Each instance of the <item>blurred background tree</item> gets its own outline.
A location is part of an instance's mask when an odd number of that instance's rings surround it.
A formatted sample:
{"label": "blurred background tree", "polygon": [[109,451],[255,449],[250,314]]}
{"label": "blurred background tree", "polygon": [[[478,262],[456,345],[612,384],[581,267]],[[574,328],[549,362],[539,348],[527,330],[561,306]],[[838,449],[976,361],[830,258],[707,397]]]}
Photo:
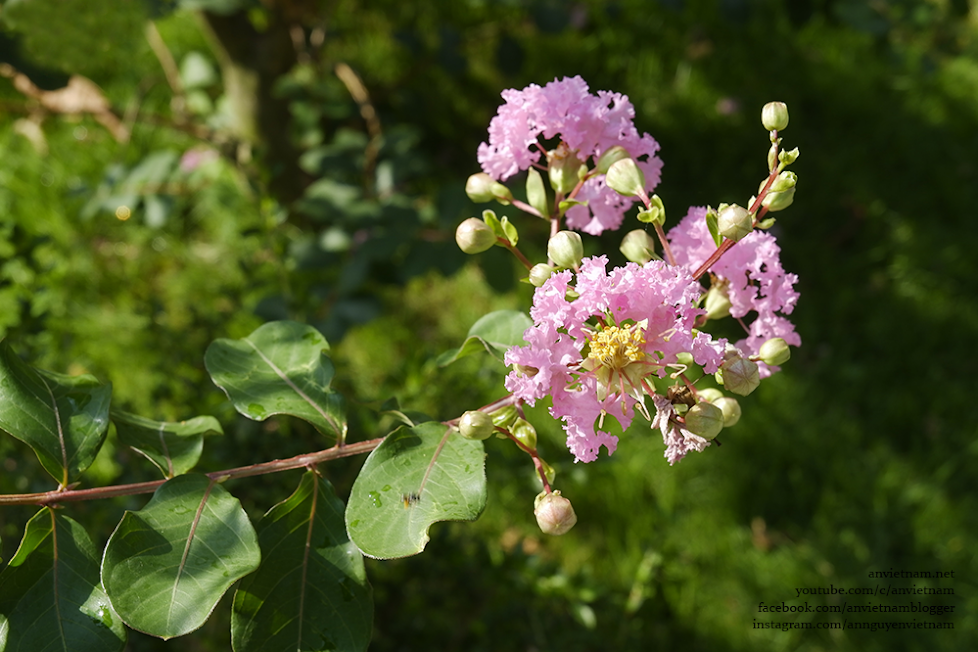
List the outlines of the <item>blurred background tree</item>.
{"label": "blurred background tree", "polygon": [[[438,525],[425,555],[368,565],[377,601],[375,650],[566,650],[678,648],[685,650],[969,650],[978,633],[975,574],[978,406],[967,374],[978,332],[974,205],[978,197],[978,4],[964,0],[579,0],[437,0],[427,3],[339,0],[7,0],[0,16],[0,330],[33,365],[111,380],[117,406],[160,420],[214,413],[226,425],[223,439],[210,439],[200,468],[213,470],[322,448],[314,432],[295,420],[255,423],[238,418],[204,373],[203,350],[216,337],[241,337],[265,320],[290,318],[317,326],[333,344],[342,387],[362,401],[351,414],[351,438],[369,438],[385,431],[368,404],[397,395],[403,406],[446,420],[501,395],[504,369],[485,357],[438,369],[431,357],[460,343],[471,323],[490,309],[527,307],[530,294],[513,263],[497,250],[466,261],[453,242],[454,225],[478,211],[462,192],[502,90],[580,74],[593,88],[625,92],[636,107],[637,126],[660,140],[665,167],[660,192],[673,225],[690,205],[746,200],[766,169],[759,109],[768,100],[784,100],[792,112],[786,143],[800,148],[798,198],[776,228],[786,269],[799,274],[802,299],[793,316],[804,341],[787,367],[744,403],[745,417],[718,448],[668,468],[659,438],[638,425],[625,435],[616,455],[585,466],[571,463],[559,430],[541,406],[533,411],[545,455],[581,521],[560,540],[539,535],[532,518],[533,472],[526,459],[498,440],[489,444],[490,503],[476,525]],[[955,597],[922,602],[955,605],[954,631],[861,632],[753,630],[758,603],[794,599],[795,587],[876,586],[868,572],[890,570],[955,570]],[[50,490],[28,448],[2,437],[0,493]],[[220,607],[202,631],[169,644],[131,632],[129,649],[227,650],[227,608]],[[254,516],[287,496],[298,477],[238,480],[230,488]],[[90,475],[104,483],[146,480],[134,456],[111,438]],[[69,507],[101,544],[123,511],[143,504],[139,497]],[[0,510],[3,557],[9,560],[32,510]],[[361,459],[324,468],[343,496]],[[618,234],[586,239],[587,252],[617,252]],[[542,224],[522,223],[523,242],[543,241]]]}

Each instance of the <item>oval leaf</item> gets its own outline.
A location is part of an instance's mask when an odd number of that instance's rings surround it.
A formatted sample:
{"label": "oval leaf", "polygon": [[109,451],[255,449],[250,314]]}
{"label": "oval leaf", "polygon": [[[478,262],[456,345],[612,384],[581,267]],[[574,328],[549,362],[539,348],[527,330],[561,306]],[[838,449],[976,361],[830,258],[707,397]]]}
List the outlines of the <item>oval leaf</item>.
{"label": "oval leaf", "polygon": [[346,513],[346,524],[350,537],[364,554],[377,558],[392,558],[408,556],[422,552],[428,540],[428,529],[434,522],[450,520],[474,520],[481,514],[486,502],[485,454],[482,442],[466,439],[439,423],[430,422],[410,428],[403,427],[390,434],[367,458],[352,489]]}
{"label": "oval leaf", "polygon": [[109,539],[102,563],[102,583],[113,605],[126,624],[137,630],[166,639],[194,631],[205,622],[221,597],[234,582],[256,569],[260,561],[260,552],[255,531],[236,498],[204,475],[193,474],[175,477],[161,486],[146,506],[137,512],[127,512]]}
{"label": "oval leaf", "polygon": [[489,313],[480,318],[468,331],[467,338],[461,347],[446,352],[439,356],[437,363],[441,366],[445,366],[474,353],[485,350],[502,362],[505,351],[514,346],[526,346],[522,334],[532,325],[532,321],[526,313],[514,310],[501,310]]}
{"label": "oval leaf", "polygon": [[231,634],[235,652],[281,652],[333,650],[341,652],[367,649],[371,637],[373,605],[371,588],[367,582],[362,555],[348,538],[343,519],[344,505],[335,495],[331,485],[311,471],[306,473],[294,495],[271,509],[258,524],[259,542],[264,552],[260,569],[242,581],[234,596]]}
{"label": "oval leaf", "polygon": [[335,372],[332,363],[326,354],[330,348],[324,337],[313,327],[290,321],[278,321],[265,324],[241,340],[217,339],[209,346],[205,354],[205,365],[214,382],[226,393],[238,411],[247,417],[261,422],[274,414],[287,414],[309,421],[321,432],[343,440],[347,428],[341,397],[328,387]]}
{"label": "oval leaf", "polygon": [[125,628],[100,585],[98,559],[94,545],[85,530],[75,521],[45,507],[27,523],[21,545],[7,567],[0,574],[0,650],[7,652],[31,652],[50,649],[107,651],[124,649],[126,637]]}
{"label": "oval leaf", "polygon": [[111,418],[115,425],[119,440],[147,458],[162,471],[165,477],[169,478],[186,473],[196,465],[202,451],[204,434],[223,434],[220,424],[213,416],[202,416],[179,422],[158,422],[132,414],[112,410]]}
{"label": "oval leaf", "polygon": [[0,428],[29,445],[34,451],[45,470],[64,486],[76,479],[94,460],[104,440],[107,431],[111,386],[101,384],[91,375],[69,376],[35,369],[22,361],[5,342],[0,342]]}

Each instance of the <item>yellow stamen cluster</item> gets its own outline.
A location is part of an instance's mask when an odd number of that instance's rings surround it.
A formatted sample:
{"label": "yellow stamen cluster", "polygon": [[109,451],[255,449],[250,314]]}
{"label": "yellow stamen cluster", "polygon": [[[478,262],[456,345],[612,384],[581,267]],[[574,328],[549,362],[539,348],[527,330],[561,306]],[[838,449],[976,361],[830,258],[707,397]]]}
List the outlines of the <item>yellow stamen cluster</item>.
{"label": "yellow stamen cluster", "polygon": [[637,324],[626,328],[615,326],[608,327],[596,332],[590,342],[590,351],[587,358],[595,361],[602,366],[614,370],[619,370],[634,362],[644,360],[644,352],[641,347],[646,343],[643,333],[642,325]]}

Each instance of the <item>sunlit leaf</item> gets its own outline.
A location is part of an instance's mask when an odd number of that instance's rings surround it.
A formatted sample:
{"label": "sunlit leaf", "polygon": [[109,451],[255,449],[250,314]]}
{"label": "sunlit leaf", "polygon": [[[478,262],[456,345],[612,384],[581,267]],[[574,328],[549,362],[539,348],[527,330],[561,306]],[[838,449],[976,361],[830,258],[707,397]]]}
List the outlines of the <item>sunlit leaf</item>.
{"label": "sunlit leaf", "polygon": [[147,505],[137,512],[127,512],[109,539],[102,562],[102,583],[113,605],[126,624],[135,629],[165,639],[186,634],[200,627],[207,619],[221,597],[234,582],[256,569],[260,561],[260,552],[255,531],[236,498],[204,475],[192,474],[175,477],[161,486]]}
{"label": "sunlit leaf", "polygon": [[7,652],[43,652],[49,650],[62,650],[102,652],[121,649],[125,646],[126,633],[120,617],[115,613],[99,583],[99,567],[96,549],[85,530],[77,522],[48,508],[43,508],[27,523],[22,541],[14,557],[0,575],[0,650]]}
{"label": "sunlit leaf", "polygon": [[522,334],[532,325],[532,321],[526,313],[514,310],[501,310],[484,315],[469,329],[466,340],[461,347],[447,351],[438,357],[437,362],[440,366],[445,366],[459,359],[484,350],[501,361],[506,351],[513,346],[526,346]]}
{"label": "sunlit leaf", "polygon": [[434,522],[450,520],[475,520],[482,511],[486,503],[485,454],[482,442],[466,439],[454,432],[446,435],[448,428],[440,423],[429,422],[412,428],[402,427],[391,434],[367,458],[352,489],[346,513],[347,529],[351,538],[364,554],[378,558],[392,558],[408,556],[422,551],[428,540],[428,530]]}
{"label": "sunlit leaf", "polygon": [[245,578],[235,593],[232,618],[232,647],[237,652],[280,652],[332,650],[339,651],[366,650],[371,636],[373,603],[360,550],[348,539],[343,518],[344,505],[335,495],[331,485],[311,471],[306,473],[294,495],[271,509],[258,524],[259,542],[263,551],[263,561],[257,572]]}
{"label": "sunlit leaf", "polygon": [[309,326],[289,321],[278,321],[265,324],[241,340],[217,339],[209,346],[205,355],[205,365],[213,380],[228,396],[238,411],[249,418],[260,421],[276,414],[287,414],[309,421],[321,432],[341,439],[345,437],[347,426],[341,397],[329,388],[335,370],[328,356],[329,345],[317,330]]}
{"label": "sunlit leaf", "polygon": [[201,416],[181,422],[158,422],[125,412],[111,411],[111,418],[115,425],[119,440],[152,461],[168,478],[185,473],[194,467],[199,459],[203,445],[203,437],[208,434],[223,434],[220,423],[212,416]]}
{"label": "sunlit leaf", "polygon": [[33,449],[45,470],[64,486],[75,480],[94,460],[107,432],[111,385],[101,384],[91,375],[70,376],[34,369],[22,361],[5,342],[0,342],[0,428],[29,445]]}

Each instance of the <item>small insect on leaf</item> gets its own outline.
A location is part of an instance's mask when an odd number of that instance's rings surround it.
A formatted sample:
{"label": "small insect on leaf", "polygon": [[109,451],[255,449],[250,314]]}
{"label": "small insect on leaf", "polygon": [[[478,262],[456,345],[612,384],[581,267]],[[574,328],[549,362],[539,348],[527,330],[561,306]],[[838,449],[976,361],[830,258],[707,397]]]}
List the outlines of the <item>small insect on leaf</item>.
{"label": "small insect on leaf", "polygon": [[412,492],[412,493],[402,495],[402,500],[404,508],[406,509],[420,502],[421,497],[420,494]]}

